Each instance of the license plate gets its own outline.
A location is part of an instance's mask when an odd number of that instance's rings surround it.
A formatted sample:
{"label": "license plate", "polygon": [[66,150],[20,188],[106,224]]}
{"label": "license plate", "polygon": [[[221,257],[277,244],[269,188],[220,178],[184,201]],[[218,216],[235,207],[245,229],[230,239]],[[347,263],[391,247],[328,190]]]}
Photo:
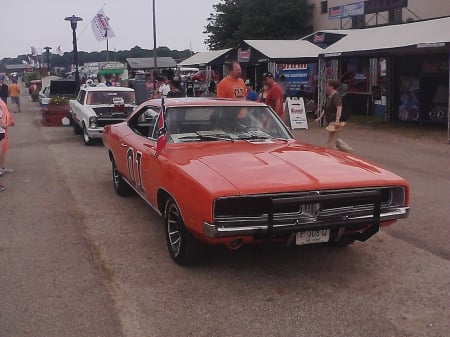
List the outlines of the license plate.
{"label": "license plate", "polygon": [[328,242],[330,237],[330,229],[325,229],[321,230],[310,230],[298,232],[296,234],[296,245],[304,245],[317,243]]}

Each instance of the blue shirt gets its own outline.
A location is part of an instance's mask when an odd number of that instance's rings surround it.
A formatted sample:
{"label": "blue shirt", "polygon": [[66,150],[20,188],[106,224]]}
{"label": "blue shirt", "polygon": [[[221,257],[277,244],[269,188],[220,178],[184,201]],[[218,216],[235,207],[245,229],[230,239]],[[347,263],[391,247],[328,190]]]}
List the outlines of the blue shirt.
{"label": "blue shirt", "polygon": [[247,93],[246,100],[255,101],[258,99],[258,93],[257,95],[256,91],[252,90]]}

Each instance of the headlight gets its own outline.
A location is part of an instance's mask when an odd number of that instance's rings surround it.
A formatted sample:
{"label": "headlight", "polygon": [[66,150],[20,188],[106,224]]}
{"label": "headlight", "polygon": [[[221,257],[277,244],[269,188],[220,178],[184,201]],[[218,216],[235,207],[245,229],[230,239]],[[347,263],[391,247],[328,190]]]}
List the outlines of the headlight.
{"label": "headlight", "polygon": [[92,128],[96,128],[97,117],[93,116],[92,116],[90,117],[89,118],[89,127]]}

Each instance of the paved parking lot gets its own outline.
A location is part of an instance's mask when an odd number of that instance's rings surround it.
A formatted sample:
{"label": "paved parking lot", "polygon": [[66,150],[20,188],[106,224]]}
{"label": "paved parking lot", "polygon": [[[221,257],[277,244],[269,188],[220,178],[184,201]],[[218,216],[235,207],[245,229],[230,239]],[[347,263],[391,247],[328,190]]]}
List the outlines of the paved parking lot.
{"label": "paved parking lot", "polygon": [[[185,269],[174,264],[167,253],[162,224],[157,214],[138,197],[120,198],[113,192],[109,160],[102,145],[87,148],[69,127],[43,127],[40,123],[40,110],[36,103],[26,103],[22,113],[15,115],[17,124],[11,131],[11,148],[7,163],[17,171],[1,178],[8,189],[0,194],[2,208],[0,228],[0,336],[336,336],[448,336],[449,326],[448,290],[450,281],[448,198],[450,187],[450,156],[445,131],[421,137],[399,135],[395,130],[379,130],[350,124],[343,136],[354,148],[356,153],[401,175],[410,182],[412,206],[411,217],[385,229],[365,244],[357,243],[345,249],[313,246],[290,249],[279,247],[270,249],[246,247],[232,253],[223,248],[210,249],[203,264]],[[313,144],[324,144],[325,138],[323,130],[312,124],[310,130],[295,130],[297,138]]]}

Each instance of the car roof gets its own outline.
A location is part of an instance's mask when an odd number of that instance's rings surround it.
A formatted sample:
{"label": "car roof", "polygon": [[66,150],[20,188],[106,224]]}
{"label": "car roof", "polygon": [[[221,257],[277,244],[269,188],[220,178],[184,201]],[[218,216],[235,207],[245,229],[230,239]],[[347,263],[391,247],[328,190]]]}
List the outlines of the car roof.
{"label": "car roof", "polygon": [[[201,97],[185,97],[181,98],[169,98],[165,99],[166,107],[189,106],[267,106],[263,103],[253,101],[234,99],[215,98]],[[161,99],[151,99],[142,104],[146,105],[161,106]]]}
{"label": "car roof", "polygon": [[81,87],[81,90],[90,91],[131,91],[129,92],[134,91],[134,89],[126,87],[122,87],[106,86],[85,86]]}

